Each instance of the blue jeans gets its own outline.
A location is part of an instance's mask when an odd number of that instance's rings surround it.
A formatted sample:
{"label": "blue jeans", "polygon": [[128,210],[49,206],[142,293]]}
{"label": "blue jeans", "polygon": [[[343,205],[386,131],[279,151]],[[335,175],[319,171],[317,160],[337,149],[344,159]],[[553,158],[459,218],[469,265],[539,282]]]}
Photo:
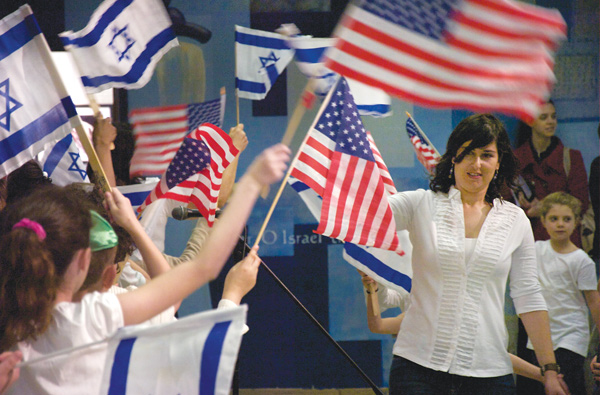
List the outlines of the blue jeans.
{"label": "blue jeans", "polygon": [[391,367],[389,385],[390,390],[389,395],[478,395],[482,394],[489,395],[515,395],[515,387],[513,375],[509,374],[505,376],[486,378],[469,377],[456,375],[445,372],[437,371],[419,365],[400,357],[394,356]]}

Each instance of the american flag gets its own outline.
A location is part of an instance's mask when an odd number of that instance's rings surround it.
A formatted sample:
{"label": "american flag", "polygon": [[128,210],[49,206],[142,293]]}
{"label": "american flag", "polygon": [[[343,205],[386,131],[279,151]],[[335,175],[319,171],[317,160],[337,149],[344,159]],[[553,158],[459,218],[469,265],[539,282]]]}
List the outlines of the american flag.
{"label": "american flag", "polygon": [[321,108],[320,115],[311,128],[291,175],[306,184],[323,198],[320,222],[316,232],[320,234],[348,242],[402,252],[398,239],[394,218],[387,199],[388,194],[373,152],[346,81],[342,78],[335,89],[331,91]]}
{"label": "american flag", "polygon": [[553,54],[565,37],[566,25],[559,12],[510,0],[362,0],[356,5],[349,5],[334,34],[338,39],[335,47],[325,53],[325,66],[343,75],[382,89],[400,98],[423,106],[441,108],[465,108],[478,112],[497,111],[517,116],[526,121],[533,121],[550,94],[555,78],[553,71]]}
{"label": "american flag", "polygon": [[437,151],[430,143],[411,116],[409,114],[406,124],[406,129],[418,159],[421,164],[432,174],[435,167],[439,161],[441,156]]}
{"label": "american flag", "polygon": [[154,176],[163,174],[185,137],[203,123],[210,123],[221,128],[223,119],[225,98],[223,94],[221,98],[201,103],[137,109],[132,111],[129,116],[130,123],[133,125],[134,135],[136,141],[134,154],[131,160],[130,171],[130,176]]}
{"label": "american flag", "polygon": [[144,208],[156,200],[162,198],[172,199],[185,203],[192,202],[212,227],[214,221],[223,170],[232,162],[238,152],[229,136],[219,128],[210,124],[203,124],[188,136],[183,138],[183,142],[155,189],[148,196],[143,204],[137,210],[140,214]]}

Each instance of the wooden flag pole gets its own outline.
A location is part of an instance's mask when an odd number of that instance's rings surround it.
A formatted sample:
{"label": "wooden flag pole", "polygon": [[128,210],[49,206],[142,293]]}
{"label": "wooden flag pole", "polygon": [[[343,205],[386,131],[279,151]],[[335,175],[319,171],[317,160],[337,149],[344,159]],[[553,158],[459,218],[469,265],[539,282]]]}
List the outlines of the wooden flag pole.
{"label": "wooden flag pole", "polygon": [[89,159],[89,163],[94,171],[96,176],[96,180],[103,192],[110,192],[111,188],[109,184],[105,173],[101,165],[96,152],[85,130],[84,130],[82,122],[78,114],[78,123],[75,127],[77,133],[81,143]]}
{"label": "wooden flag pole", "polygon": [[411,115],[411,114],[406,111],[406,115],[413,120],[413,122],[417,128],[420,133],[426,141],[430,147],[434,148],[433,149],[436,153],[438,155],[441,157],[440,153],[437,150],[430,141],[426,135],[421,129],[417,123]]}
{"label": "wooden flag pole", "polygon": [[[325,103],[328,103],[334,90],[334,87],[337,86],[337,81],[331,89],[322,104],[314,121],[306,135],[290,165],[286,174],[282,181],[279,189],[270,208],[258,234],[258,235],[253,247],[257,246],[259,244],[276,205],[289,178],[293,169],[298,161],[299,156],[309,137],[310,131],[325,109]],[[302,95],[291,118],[283,138],[282,139],[282,143],[289,145],[293,137],[306,110],[305,104]],[[302,94],[303,96],[307,92],[312,95],[312,83],[310,79]],[[298,107],[304,107],[304,110],[299,110]]]}

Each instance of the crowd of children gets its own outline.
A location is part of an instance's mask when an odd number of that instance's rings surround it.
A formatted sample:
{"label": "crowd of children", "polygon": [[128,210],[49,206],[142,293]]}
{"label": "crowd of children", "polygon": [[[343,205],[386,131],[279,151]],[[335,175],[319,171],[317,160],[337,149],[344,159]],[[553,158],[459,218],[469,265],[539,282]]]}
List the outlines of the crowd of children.
{"label": "crowd of children", "polygon": [[[26,361],[62,349],[102,340],[121,326],[141,323],[178,304],[183,298],[218,275],[235,244],[256,199],[263,187],[283,177],[290,150],[280,144],[264,151],[253,163],[239,181],[227,207],[212,230],[203,247],[192,259],[172,269],[139,223],[128,200],[116,189],[104,196],[104,202],[111,220],[130,234],[153,279],[145,285],[133,291],[119,294],[104,292],[114,276],[114,259],[119,241],[114,229],[92,204],[68,188],[47,185],[12,203],[0,213],[0,350],[14,350],[1,356],[0,363],[2,376],[0,386],[1,391],[14,381],[11,391],[15,393],[84,393],[90,388],[99,388],[106,347],[98,347],[81,357],[55,358],[14,370],[15,362],[22,358]],[[254,249],[245,260],[236,265],[227,278],[223,296],[236,305],[254,284],[259,261]],[[92,260],[95,266],[92,280],[86,281]]]}

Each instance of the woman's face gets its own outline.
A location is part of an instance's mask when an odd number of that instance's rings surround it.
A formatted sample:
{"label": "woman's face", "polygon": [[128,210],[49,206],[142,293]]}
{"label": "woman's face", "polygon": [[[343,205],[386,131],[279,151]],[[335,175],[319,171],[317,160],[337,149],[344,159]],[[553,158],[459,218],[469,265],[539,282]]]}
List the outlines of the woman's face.
{"label": "woman's face", "polygon": [[554,136],[557,124],[556,115],[556,111],[554,105],[550,103],[547,103],[543,105],[541,112],[538,116],[534,121],[532,125],[532,135],[533,135],[539,138],[550,138]]}
{"label": "woman's face", "polygon": [[[486,193],[489,185],[500,165],[499,156],[496,142],[495,141],[484,147],[475,148],[463,158],[461,162],[454,162],[455,187],[463,193]],[[471,139],[462,145],[458,150],[456,156],[458,157],[471,142]]]}

